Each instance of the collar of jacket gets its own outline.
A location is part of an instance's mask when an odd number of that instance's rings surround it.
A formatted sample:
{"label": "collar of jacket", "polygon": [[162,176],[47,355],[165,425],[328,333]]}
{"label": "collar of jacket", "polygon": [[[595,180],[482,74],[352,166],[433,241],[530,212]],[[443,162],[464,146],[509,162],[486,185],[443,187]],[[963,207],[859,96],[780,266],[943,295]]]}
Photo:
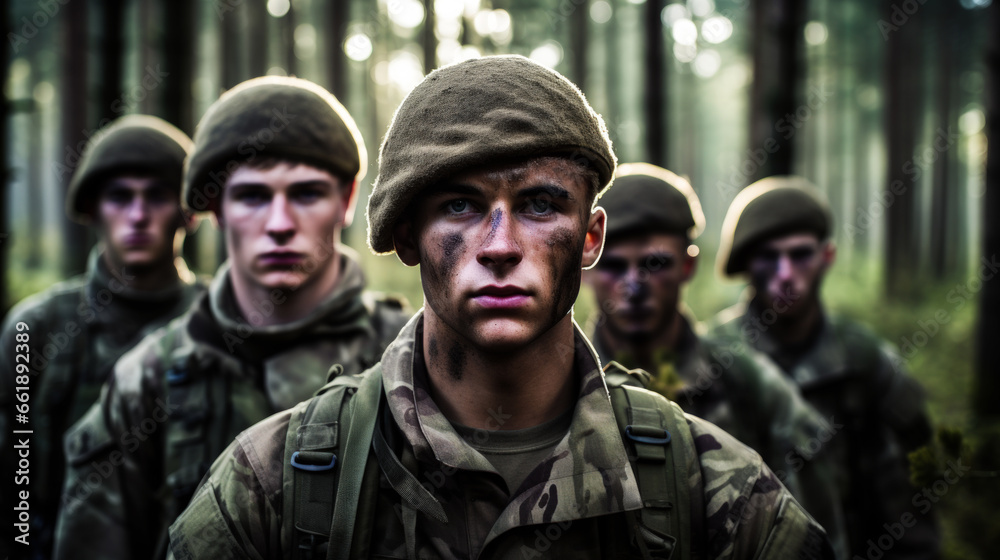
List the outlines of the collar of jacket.
{"label": "collar of jacket", "polygon": [[[260,320],[257,314],[264,315],[276,306],[281,305],[281,300],[262,302],[245,316],[236,303],[231,281],[230,263],[227,261],[221,265],[211,283],[206,300],[202,302],[200,312],[206,315],[216,335],[221,336],[223,347],[234,349],[252,359],[257,360],[287,348],[290,343],[300,345],[312,338],[334,337],[361,330],[373,330],[368,312],[361,297],[366,281],[360,266],[351,256],[348,248],[340,246],[338,252],[341,263],[340,277],[334,290],[308,315],[294,322],[265,326],[256,325]],[[226,340],[240,342],[227,345]],[[196,335],[204,329],[196,327]],[[209,336],[202,331],[202,337]]]}
{"label": "collar of jacket", "polygon": [[[804,388],[812,384],[826,382],[838,377],[849,375],[848,350],[842,347],[835,334],[829,315],[821,307],[821,320],[817,331],[794,363],[789,363],[789,359],[783,359],[787,353],[767,329],[760,329],[756,343],[752,344],[755,349],[767,355],[800,386]],[[757,299],[751,299],[741,320],[742,327],[756,330],[750,319],[755,316],[766,327]]]}
{"label": "collar of jacket", "polygon": [[188,270],[185,262],[179,257],[175,259],[175,266],[171,269],[173,273],[169,279],[169,283],[161,289],[152,291],[138,290],[130,286],[128,267],[125,268],[120,276],[112,275],[103,257],[106,249],[99,243],[90,251],[87,262],[88,296],[95,299],[100,296],[102,300],[108,296],[102,296],[102,291],[107,291],[115,298],[137,303],[147,303],[152,304],[173,302],[182,296],[184,290],[195,283],[194,275]]}
{"label": "collar of jacket", "polygon": [[[508,529],[517,526],[559,522],[618,513],[643,508],[634,474],[619,432],[597,356],[575,322],[574,345],[553,350],[574,353],[574,369],[581,377],[579,394],[569,431],[556,446],[550,458],[542,462],[529,476],[518,495],[513,496],[492,528],[485,544]],[[467,471],[497,472],[489,462],[460,437],[432,399],[426,386],[427,380],[423,364],[416,363],[423,355],[414,349],[422,344],[423,309],[405,325],[382,359],[383,382],[392,417],[418,460]],[[557,502],[553,508],[550,497]]]}
{"label": "collar of jacket", "polygon": [[[686,383],[696,383],[700,367],[707,362],[699,351],[701,347],[701,341],[693,327],[694,322],[688,310],[684,307],[677,310],[681,323],[675,347],[669,352],[663,354],[672,356],[672,360],[678,373]],[[597,321],[592,321],[587,324],[589,337],[602,364],[606,364],[611,361],[617,361],[627,368],[637,367],[631,361],[626,353],[614,353],[607,346],[597,329]],[[648,372],[655,375],[656,372]]]}

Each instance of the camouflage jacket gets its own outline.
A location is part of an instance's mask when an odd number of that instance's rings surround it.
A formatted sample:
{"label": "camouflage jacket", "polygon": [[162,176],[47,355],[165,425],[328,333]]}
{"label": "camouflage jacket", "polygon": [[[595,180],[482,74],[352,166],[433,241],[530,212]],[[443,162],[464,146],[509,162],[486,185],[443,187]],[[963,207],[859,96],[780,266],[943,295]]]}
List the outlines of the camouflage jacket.
{"label": "camouflage jacket", "polygon": [[[518,489],[511,492],[490,462],[461,438],[430,397],[422,352],[422,315],[411,320],[385,354],[380,366],[384,385],[383,407],[374,428],[384,436],[393,459],[377,458],[379,483],[373,496],[359,502],[359,519],[369,518],[372,530],[354,533],[374,536],[356,549],[361,557],[398,558],[616,558],[641,557],[628,524],[628,513],[643,508],[643,501],[616,422],[602,372],[587,340],[578,330],[574,354],[581,387],[568,432]],[[822,529],[806,514],[756,454],[714,426],[695,417],[684,416],[690,430],[686,483],[680,485],[690,496],[691,559],[766,558],[827,558],[829,547]],[[286,439],[291,418],[312,406],[324,406],[322,395],[294,409],[274,416],[243,433],[217,461],[192,503],[171,529],[171,552],[175,559],[291,558],[294,531],[284,493],[292,490],[283,480]],[[387,478],[388,461],[405,465],[402,476],[430,492],[443,509],[446,520],[397,493],[399,477]]]}
{"label": "camouflage jacket", "polygon": [[[822,442],[831,437],[833,429],[818,412],[802,398],[797,387],[765,356],[742,345],[725,344],[696,334],[689,319],[682,314],[682,325],[674,351],[659,353],[657,370],[652,372],[647,388],[658,392],[677,403],[688,413],[713,423],[756,451],[795,497],[825,528],[836,550],[846,550],[842,505],[826,483],[834,466],[821,452]],[[591,339],[602,362],[614,360],[629,368],[634,366],[626,353],[612,353],[596,331]]]}
{"label": "camouflage jacket", "polygon": [[[363,291],[365,280],[358,262],[344,254],[338,287],[309,316],[290,324],[263,327],[253,326],[237,309],[226,264],[214,278],[210,291],[186,314],[149,337],[119,361],[98,402],[66,436],[67,475],[57,537],[56,558],[152,558],[165,556],[167,527],[182,510],[211,463],[241,431],[272,414],[291,407],[310,396],[327,381],[330,364],[340,364],[346,373],[358,373],[376,363],[407,318],[401,302]],[[284,302],[276,291],[272,302],[257,302],[255,310],[248,313],[250,322]]]}
{"label": "camouflage jacket", "polygon": [[[98,246],[90,254],[86,273],[55,285],[22,301],[9,312],[0,331],[0,467],[4,473],[14,473],[15,450],[10,439],[12,430],[30,429],[30,516],[32,557],[45,559],[50,556],[64,466],[62,435],[95,402],[117,359],[146,335],[184,312],[204,289],[180,260],[174,284],[155,292],[140,291],[130,288],[128,270],[117,279],[108,269]],[[15,424],[15,406],[19,404],[17,387],[27,387],[29,412],[27,424]],[[13,542],[12,525],[5,522],[0,528],[0,557],[7,557],[5,548]],[[27,355],[29,379],[18,378],[16,354]],[[16,348],[19,321],[29,328],[21,334],[29,340],[27,348]],[[0,503],[14,503],[13,497],[5,494],[12,486],[0,485]]]}
{"label": "camouflage jacket", "polygon": [[904,372],[902,360],[890,345],[863,326],[843,317],[825,315],[815,336],[795,353],[781,347],[771,334],[755,302],[726,309],[716,318],[711,333],[721,339],[748,345],[770,357],[800,388],[804,398],[829,419],[835,431],[833,437],[824,444],[824,453],[833,462],[834,471],[826,486],[837,489],[844,510],[849,554],[838,555],[843,558],[866,554],[870,544],[888,533],[886,527],[908,515],[914,516],[915,524],[900,536],[891,535],[894,547],[884,555],[886,559],[938,558],[939,538],[933,516],[911,504],[919,490],[909,483],[907,453],[929,441],[931,432],[922,389],[916,381]]}

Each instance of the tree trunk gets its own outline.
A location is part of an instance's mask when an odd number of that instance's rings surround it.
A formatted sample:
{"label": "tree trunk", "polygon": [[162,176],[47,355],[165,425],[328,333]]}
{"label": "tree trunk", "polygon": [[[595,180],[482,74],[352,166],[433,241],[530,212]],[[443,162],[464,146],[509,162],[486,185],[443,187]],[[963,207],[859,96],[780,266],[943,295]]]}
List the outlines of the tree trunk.
{"label": "tree trunk", "polygon": [[437,39],[435,33],[436,24],[434,8],[434,0],[424,0],[425,19],[423,27],[422,39],[423,59],[423,70],[425,75],[428,74],[437,67],[436,58]]}
{"label": "tree trunk", "polygon": [[[800,76],[798,58],[802,49],[806,0],[754,0],[753,9],[754,32],[752,42],[754,77],[751,91],[749,147],[752,153],[764,153],[748,181],[752,181],[776,174],[791,174],[794,157],[794,136],[798,129],[789,123],[796,113]],[[786,122],[778,125],[783,118]]]}
{"label": "tree trunk", "polygon": [[[1000,158],[1000,4],[995,2],[989,7],[988,42],[985,70],[987,83],[986,98],[986,133],[989,140],[987,155],[985,194],[983,198],[983,260],[991,263],[1000,258]],[[1000,400],[996,399],[1000,392],[1000,355],[995,346],[1000,338],[1000,280],[984,281],[979,301],[977,338],[976,387],[974,394],[974,410],[979,421],[1000,421]],[[986,274],[998,274],[987,269]]]}
{"label": "tree trunk", "polygon": [[[344,105],[348,90],[347,83],[347,62],[344,50],[350,7],[350,3],[345,1],[328,2],[328,26],[330,73],[330,90]],[[376,42],[377,37],[371,39]]]}
{"label": "tree trunk", "polygon": [[661,14],[666,4],[666,0],[647,0],[644,22],[645,28],[645,84],[644,101],[646,132],[646,157],[648,162],[663,167],[667,167],[666,112],[668,102],[665,77],[664,42]]}
{"label": "tree trunk", "polygon": [[168,75],[163,81],[163,108],[162,117],[188,134],[192,134],[196,123],[193,113],[193,97],[192,92],[194,43],[197,39],[197,33],[192,32],[197,28],[193,13],[193,4],[191,0],[172,0],[169,7],[165,11],[164,70]]}
{"label": "tree trunk", "polygon": [[[7,216],[7,194],[10,170],[7,158],[7,137],[10,126],[10,104],[12,100],[8,99],[6,93],[0,93],[0,201],[3,207],[0,211],[0,264],[4,272],[0,274],[0,310],[5,315],[11,303],[6,271],[11,269],[8,257],[8,248],[11,241]],[[9,51],[11,46],[10,41],[4,41],[0,49],[0,75],[8,76],[9,70]],[[9,17],[10,7],[5,5],[0,11],[0,29],[9,30]]]}
{"label": "tree trunk", "polygon": [[[915,277],[919,270],[919,262],[916,211],[916,174],[912,168],[920,116],[920,55],[919,32],[920,18],[914,17],[887,36],[885,65],[886,93],[885,124],[888,156],[887,167],[886,200],[892,197],[886,212],[885,278],[887,295],[891,298],[903,300],[914,300],[917,283]],[[895,0],[884,0],[882,19],[890,20]]]}
{"label": "tree trunk", "polygon": [[[60,97],[62,126],[60,143],[64,148],[59,157],[65,160],[61,162],[74,169],[82,148],[87,140],[84,133],[89,123],[87,118],[88,100],[87,66],[88,58],[87,37],[88,3],[83,1],[66,3],[59,18],[61,29],[61,43],[60,47],[61,75],[60,89],[63,93]],[[68,277],[85,271],[90,236],[86,228],[67,220],[64,231],[63,275]],[[68,188],[71,178],[71,173],[65,173],[60,178],[64,184],[64,191]]]}
{"label": "tree trunk", "polygon": [[[949,182],[955,153],[958,148],[953,147],[938,155],[933,169],[932,198],[930,212],[930,244],[929,265],[930,271],[935,279],[942,280],[951,272],[948,267],[948,254],[956,249],[951,242],[950,230],[951,200],[949,193]],[[957,14],[949,14],[951,5],[939,4],[933,7],[939,11],[938,23],[936,27],[937,52],[936,103],[935,111],[937,118],[935,137],[942,130],[948,131],[954,121],[952,97],[952,87],[957,78],[954,72],[956,61],[953,56],[952,37],[954,30],[952,23]]]}

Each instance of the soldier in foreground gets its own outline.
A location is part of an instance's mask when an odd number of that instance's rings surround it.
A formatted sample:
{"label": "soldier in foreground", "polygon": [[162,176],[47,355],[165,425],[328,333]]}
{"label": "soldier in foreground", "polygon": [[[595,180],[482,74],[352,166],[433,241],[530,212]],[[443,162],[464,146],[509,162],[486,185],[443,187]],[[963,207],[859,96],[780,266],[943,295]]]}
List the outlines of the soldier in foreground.
{"label": "soldier in foreground", "polygon": [[[62,435],[94,403],[116,360],[144,336],[182,313],[204,289],[178,255],[187,222],[180,207],[183,162],[192,142],[182,131],[157,117],[133,115],[120,118],[92,137],[71,180],[65,209],[70,219],[95,228],[99,241],[89,255],[87,272],[22,301],[7,315],[0,338],[0,465],[5,476],[14,476],[17,452],[11,439],[11,430],[33,430],[30,440],[30,535],[27,539],[34,558],[50,558],[64,466]],[[30,387],[29,424],[15,424],[16,386]],[[13,538],[26,533],[6,522],[1,529],[0,557],[7,557],[6,547],[22,547]],[[13,486],[0,485],[0,503],[15,505],[21,501],[6,493]],[[15,353],[28,356],[28,363],[15,362]]]}
{"label": "soldier in foreground", "polygon": [[630,368],[641,368],[651,374],[647,387],[671,399],[689,413],[712,422],[761,454],[765,461],[801,503],[825,528],[836,550],[846,552],[839,501],[828,487],[830,465],[824,456],[815,456],[834,429],[800,396],[798,389],[769,359],[752,350],[723,344],[695,333],[693,321],[681,301],[681,289],[694,275],[697,263],[697,247],[691,244],[704,227],[704,218],[697,195],[687,181],[665,169],[645,163],[620,164],[614,184],[599,200],[608,215],[603,254],[594,268],[584,272],[584,280],[592,288],[598,305],[587,332],[602,363],[616,361]]}
{"label": "soldier in foreground", "polygon": [[171,551],[175,558],[383,557],[402,558],[647,557],[703,558],[828,558],[829,545],[822,530],[802,509],[756,454],[711,424],[687,415],[657,394],[629,385],[629,373],[613,372],[611,396],[591,346],[571,318],[581,281],[581,270],[596,263],[604,240],[605,214],[593,202],[614,176],[615,160],[604,124],[576,87],[560,75],[522,57],[506,56],[471,60],[434,71],[400,104],[380,151],[380,173],[368,205],[369,244],[374,253],[396,253],[405,264],[420,267],[425,307],[400,333],[376,367],[359,376],[335,378],[320,395],[241,434],[217,461],[187,510],[171,528]]}
{"label": "soldier in foreground", "polygon": [[[727,276],[747,276],[752,288],[753,299],[720,313],[712,334],[766,353],[800,388],[803,396],[825,416],[843,426],[825,446],[838,468],[829,485],[839,491],[846,517],[850,551],[843,558],[873,554],[889,559],[937,558],[939,545],[933,515],[910,504],[919,490],[909,485],[906,453],[928,442],[931,433],[920,386],[900,369],[901,361],[891,347],[857,322],[825,312],[820,297],[821,284],[835,257],[830,209],[813,186],[800,177],[787,176],[766,178],[744,189],[733,202],[725,219],[717,266]],[[894,544],[889,551],[868,550],[887,533]],[[902,534],[888,534],[890,525],[906,524]]]}
{"label": "soldier in foreground", "polygon": [[118,362],[100,400],[66,437],[68,473],[58,531],[57,558],[158,558],[166,556],[167,528],[184,507],[211,463],[242,430],[309,397],[326,382],[330,364],[340,364],[333,372],[357,373],[375,364],[405,321],[401,303],[364,292],[365,280],[358,262],[339,242],[341,229],[350,222],[359,179],[366,169],[364,145],[352,119],[332,95],[315,84],[299,79],[259,78],[234,87],[211,106],[199,124],[186,171],[184,198],[188,208],[213,212],[224,232],[229,259],[218,271],[207,294],[185,315],[146,339]]}

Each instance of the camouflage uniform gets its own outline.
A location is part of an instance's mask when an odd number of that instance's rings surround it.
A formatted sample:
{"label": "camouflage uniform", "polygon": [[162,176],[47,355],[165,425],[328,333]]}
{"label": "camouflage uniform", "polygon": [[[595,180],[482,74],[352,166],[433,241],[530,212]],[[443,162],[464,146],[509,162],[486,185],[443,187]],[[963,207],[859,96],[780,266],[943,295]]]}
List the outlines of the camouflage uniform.
{"label": "camouflage uniform", "polygon": [[754,301],[749,304],[740,304],[721,313],[711,334],[738,345],[745,344],[769,356],[800,388],[804,398],[830,419],[836,432],[823,451],[839,466],[828,485],[838,488],[846,517],[850,555],[865,555],[870,541],[875,541],[886,532],[885,524],[898,523],[902,515],[908,512],[916,517],[916,524],[899,537],[883,558],[937,558],[938,542],[934,519],[914,509],[910,504],[918,490],[909,484],[906,453],[927,442],[931,434],[922,388],[899,368],[901,361],[893,349],[865,327],[843,317],[825,315],[816,335],[804,346],[795,350],[784,348],[771,336],[758,304]]}
{"label": "camouflage uniform", "polygon": [[[90,254],[86,273],[58,284],[21,302],[6,317],[0,339],[0,462],[4,473],[13,473],[15,459],[11,431],[15,429],[30,429],[30,463],[31,545],[34,557],[49,557],[64,467],[63,450],[61,444],[63,434],[95,402],[117,359],[146,335],[184,312],[204,289],[180,261],[181,270],[171,286],[154,292],[139,291],[129,287],[127,274],[120,281],[109,272],[100,249],[96,248]],[[29,341],[29,423],[12,425],[17,386],[14,357],[18,321],[28,326]],[[5,557],[4,548],[13,542],[12,525],[2,524],[0,556]],[[0,486],[0,503],[9,504],[15,501],[6,492],[9,486]]]}
{"label": "camouflage uniform", "polygon": [[[824,526],[836,550],[847,550],[843,538],[843,515],[838,501],[825,483],[831,472],[831,464],[824,455],[817,456],[820,443],[831,435],[831,428],[815,409],[803,400],[798,391],[766,357],[754,351],[748,351],[741,346],[733,347],[696,335],[689,319],[683,315],[675,352],[659,354],[658,371],[653,371],[647,388],[662,394],[678,404],[688,413],[713,423],[759,453],[765,462],[812,516]],[[612,354],[599,335],[592,335],[595,350],[603,363],[613,360],[630,367],[631,359],[626,353]]]}
{"label": "camouflage uniform", "polygon": [[[369,519],[370,533],[355,525],[355,535],[374,536],[356,544],[361,557],[412,558],[520,558],[533,557],[584,558],[639,557],[625,513],[642,509],[643,502],[616,423],[597,358],[584,336],[577,330],[574,353],[580,391],[568,433],[515,491],[510,491],[491,463],[461,438],[430,397],[422,349],[422,316],[408,322],[381,361],[385,402],[375,426],[406,470],[402,476],[425,487],[440,505],[446,518],[400,497],[400,477],[387,477],[390,467],[380,456],[377,495],[360,503],[359,520]],[[820,527],[806,514],[757,455],[708,422],[687,415],[692,439],[685,442],[691,476],[684,487],[690,490],[691,558],[827,558],[828,545]],[[328,403],[322,395],[248,429],[217,461],[188,509],[171,528],[171,550],[174,558],[264,558],[293,557],[293,531],[284,494],[292,490],[283,480],[288,427],[293,416]]]}
{"label": "camouflage uniform", "polygon": [[341,276],[335,290],[309,316],[291,324],[257,327],[252,324],[283,301],[277,289],[271,302],[259,302],[248,323],[237,310],[227,264],[217,273],[209,293],[187,314],[151,336],[120,360],[99,401],[66,437],[68,472],[59,524],[57,558],[155,558],[165,554],[167,527],[184,507],[209,465],[242,430],[278,411],[285,410],[306,399],[326,382],[329,364],[341,364],[346,373],[357,373],[376,363],[407,318],[401,302],[362,292],[366,281],[358,263],[341,247]]}

